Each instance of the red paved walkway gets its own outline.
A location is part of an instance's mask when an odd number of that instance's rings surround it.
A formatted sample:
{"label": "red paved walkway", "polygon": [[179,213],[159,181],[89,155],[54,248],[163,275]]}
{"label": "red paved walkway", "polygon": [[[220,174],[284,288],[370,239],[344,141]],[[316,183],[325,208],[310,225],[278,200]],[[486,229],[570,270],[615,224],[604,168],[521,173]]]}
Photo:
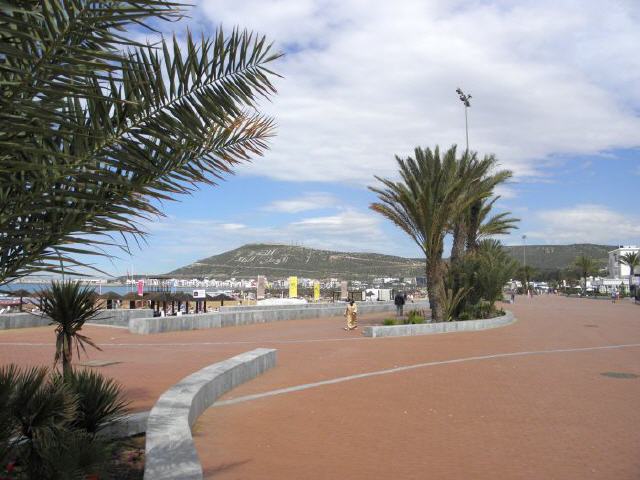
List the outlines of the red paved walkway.
{"label": "red paved walkway", "polygon": [[[616,379],[600,375],[605,372],[640,373],[640,346],[616,349],[532,354],[428,367],[361,379],[210,409],[200,418],[196,430],[196,443],[208,478],[251,479],[266,478],[347,479],[554,479],[640,479],[640,379]],[[513,309],[520,320],[512,326],[482,332],[344,342],[279,345],[279,362],[277,368],[229,393],[228,398],[342,376],[426,362],[492,354],[640,343],[640,306],[586,300],[542,297],[520,300]]]}
{"label": "red paved walkway", "polygon": [[[238,479],[266,478],[349,479],[423,478],[478,479],[558,478],[640,479],[640,379],[616,379],[600,375],[605,372],[640,373],[640,347],[610,349],[530,354],[432,366],[344,382],[207,410],[196,427],[196,443],[208,477]],[[341,331],[342,319],[319,319],[145,336],[130,335],[126,330],[87,326],[86,332],[103,347],[103,352],[90,351],[90,359],[118,360],[124,363],[99,369],[123,382],[136,410],[150,407],[160,393],[185,376],[206,365],[260,346],[278,348],[278,367],[233,391],[224,399],[351,375],[422,363],[514,352],[540,352],[545,350],[640,344],[640,306],[591,300],[543,297],[519,300],[513,309],[520,321],[513,325],[488,331],[405,338],[364,339],[358,333]],[[53,331],[45,328],[0,332],[0,363],[50,364],[53,354]]]}

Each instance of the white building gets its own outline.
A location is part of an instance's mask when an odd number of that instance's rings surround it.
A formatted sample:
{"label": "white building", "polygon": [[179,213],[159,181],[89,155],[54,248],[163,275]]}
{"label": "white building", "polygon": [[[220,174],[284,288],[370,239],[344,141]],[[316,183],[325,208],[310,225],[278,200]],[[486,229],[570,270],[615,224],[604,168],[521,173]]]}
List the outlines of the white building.
{"label": "white building", "polygon": [[637,253],[640,251],[640,247],[634,246],[620,246],[620,247],[609,252],[608,269],[609,277],[617,279],[624,278],[628,279],[630,275],[630,267],[624,264],[620,261],[620,257],[629,253]]}

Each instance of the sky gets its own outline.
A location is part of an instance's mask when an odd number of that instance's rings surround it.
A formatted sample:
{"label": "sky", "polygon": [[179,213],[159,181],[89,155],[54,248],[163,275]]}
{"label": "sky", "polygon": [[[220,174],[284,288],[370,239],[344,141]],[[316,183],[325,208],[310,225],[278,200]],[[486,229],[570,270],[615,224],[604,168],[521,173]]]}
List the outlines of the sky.
{"label": "sky", "polygon": [[167,216],[144,225],[149,233],[146,244],[112,260],[97,259],[95,265],[117,276],[133,268],[136,273],[161,273],[251,242],[283,243],[343,251],[368,251],[414,257],[421,251],[396,227],[367,207],[376,198],[366,187],[377,184],[373,175],[394,178],[397,171],[394,155],[409,156],[415,147],[465,145],[464,108],[454,91],[459,87],[472,96],[469,118],[469,148],[482,154],[496,154],[502,167],[514,171],[512,182],[500,188],[498,207],[521,219],[519,230],[501,239],[507,244],[521,244],[523,234],[528,244],[568,244],[573,243],[640,244],[640,55],[636,52],[640,41],[640,3],[635,0],[519,0],[399,0],[392,2],[351,0],[203,0],[188,10],[189,20],[161,25],[164,33],[183,35],[186,29],[211,35],[220,24],[225,30],[238,26],[266,35],[285,56],[271,66],[284,78],[276,80],[278,94],[260,107],[277,121],[277,133],[265,155],[239,167],[217,187],[206,187],[162,206]]}

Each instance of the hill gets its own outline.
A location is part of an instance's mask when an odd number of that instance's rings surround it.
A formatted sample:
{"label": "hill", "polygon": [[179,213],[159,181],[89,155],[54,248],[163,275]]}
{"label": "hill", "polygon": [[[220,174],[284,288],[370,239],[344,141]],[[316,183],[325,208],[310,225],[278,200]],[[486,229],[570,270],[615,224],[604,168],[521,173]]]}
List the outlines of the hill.
{"label": "hill", "polygon": [[374,253],[352,253],[313,249],[299,246],[259,244],[250,244],[227,252],[200,260],[192,264],[170,272],[169,275],[188,277],[254,277],[260,274],[272,278],[280,278],[292,275],[313,278],[334,278],[393,277],[417,276],[424,275],[424,261]]}
{"label": "hill", "polygon": [[[168,273],[175,277],[246,278],[262,275],[272,278],[281,278],[293,275],[311,278],[340,278],[347,279],[379,277],[415,277],[424,275],[424,260],[372,253],[340,252],[285,245],[249,244],[242,247],[203,259]],[[587,244],[540,246],[532,245],[526,247],[527,264],[541,271],[560,269],[570,266],[578,255],[586,254],[601,262],[606,263],[608,251],[615,247]],[[513,257],[522,263],[523,257],[523,246],[518,246],[505,247]]]}
{"label": "hill", "polygon": [[[592,258],[603,267],[607,265],[608,261],[608,252],[616,248],[615,246],[611,246],[591,244],[574,244],[570,245],[526,245],[526,263],[539,271],[548,271],[568,268],[571,267],[577,257],[581,255],[585,255]],[[523,264],[524,246],[510,246],[506,248],[512,257]]]}

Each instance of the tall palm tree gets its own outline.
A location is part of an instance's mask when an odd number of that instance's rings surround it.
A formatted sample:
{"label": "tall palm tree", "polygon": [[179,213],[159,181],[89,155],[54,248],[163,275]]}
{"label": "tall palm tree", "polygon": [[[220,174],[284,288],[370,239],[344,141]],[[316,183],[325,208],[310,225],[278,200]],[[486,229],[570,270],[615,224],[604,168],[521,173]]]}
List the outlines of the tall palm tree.
{"label": "tall palm tree", "polygon": [[[512,172],[508,170],[496,170],[497,160],[495,156],[489,154],[480,160],[475,152],[466,152],[458,163],[458,176],[467,183],[468,187],[465,192],[471,201],[469,207],[462,212],[452,223],[452,231],[453,239],[451,255],[451,262],[455,265],[464,255],[465,248],[472,251],[477,249],[480,239],[480,230],[483,222],[486,218],[499,197],[493,197],[494,188],[512,177]],[[490,224],[485,227],[485,235],[496,235],[506,233],[515,226],[516,219],[510,219],[508,212],[495,217]]]}
{"label": "tall palm tree", "polygon": [[493,197],[484,199],[481,203],[481,207],[479,211],[477,223],[477,229],[469,229],[467,239],[467,244],[472,246],[473,250],[479,246],[480,242],[494,236],[508,234],[512,230],[518,228],[517,224],[521,219],[512,217],[510,212],[503,212],[490,216],[489,215],[496,201],[500,199],[500,196]]}
{"label": "tall palm tree", "polygon": [[629,284],[629,290],[631,291],[633,287],[633,281],[635,272],[635,268],[640,266],[640,255],[637,251],[633,253],[628,253],[620,256],[620,262],[630,267],[630,271]]}
{"label": "tall palm tree", "polygon": [[275,93],[271,63],[280,56],[263,37],[237,30],[228,33],[218,30],[213,37],[195,41],[190,32],[183,41],[164,39],[150,46],[130,38],[148,24],[157,31],[157,21],[173,21],[182,17],[181,4],[165,0],[142,0],[134,2],[97,2],[90,0],[56,0],[50,1],[10,0],[1,13],[0,126],[0,284],[40,270],[59,271],[62,265],[83,265],[79,255],[96,253],[105,243],[126,249],[132,236],[137,242],[144,233],[141,222],[161,214],[158,203],[192,191],[199,183],[212,184],[239,164],[263,153],[274,130],[273,120],[259,112],[259,101]]}
{"label": "tall palm tree", "polygon": [[414,150],[414,157],[404,159],[396,156],[401,181],[395,181],[376,176],[382,187],[369,187],[378,197],[379,201],[371,204],[370,208],[388,218],[406,233],[420,247],[426,258],[426,276],[432,319],[436,321],[443,321],[443,305],[445,301],[444,280],[445,267],[442,259],[445,235],[452,221],[473,201],[464,194],[465,188],[473,188],[458,175],[458,163],[456,157],[456,147],[452,146],[441,156],[439,147],[424,150],[419,147]]}
{"label": "tall palm tree", "polygon": [[80,333],[85,323],[96,317],[99,311],[95,297],[95,292],[91,287],[83,286],[78,282],[72,281],[53,281],[50,287],[40,292],[42,300],[42,315],[50,319],[52,325],[56,325],[56,351],[54,359],[54,366],[61,362],[64,377],[68,377],[72,370],[71,364],[74,348],[79,357],[81,349],[86,352],[86,344],[100,350],[100,349],[91,339]]}
{"label": "tall palm tree", "polygon": [[574,262],[574,265],[577,269],[582,279],[584,279],[583,288],[583,295],[586,291],[586,287],[587,277],[595,272],[597,268],[597,265],[595,261],[592,257],[583,254],[577,257]]}

